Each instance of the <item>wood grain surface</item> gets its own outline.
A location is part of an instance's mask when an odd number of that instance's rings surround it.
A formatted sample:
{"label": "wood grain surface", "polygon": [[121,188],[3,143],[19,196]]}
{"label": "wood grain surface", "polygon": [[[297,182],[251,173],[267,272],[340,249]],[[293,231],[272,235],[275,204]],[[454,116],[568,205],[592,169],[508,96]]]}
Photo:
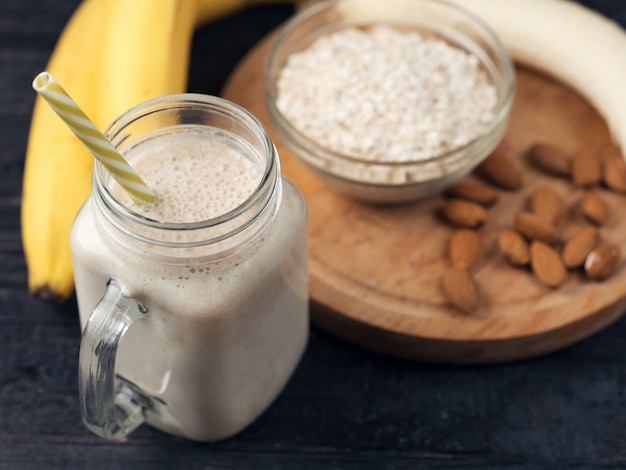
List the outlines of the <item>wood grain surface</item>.
{"label": "wood grain surface", "polygon": [[[234,71],[221,94],[249,109],[269,128],[279,150],[283,173],[304,193],[309,209],[309,250],[310,294],[313,304],[312,317],[315,324],[341,338],[377,351],[410,359],[456,363],[486,363],[516,360],[548,353],[574,343],[602,329],[620,317],[626,307],[626,270],[621,261],[616,273],[605,282],[591,282],[579,271],[570,272],[567,283],[556,289],[543,286],[528,269],[512,268],[497,251],[495,240],[501,229],[512,226],[515,213],[527,207],[529,196],[537,187],[550,186],[562,196],[566,204],[566,214],[559,228],[565,238],[586,223],[576,208],[583,191],[572,186],[569,180],[546,176],[532,167],[526,159],[526,150],[536,142],[553,143],[569,153],[592,150],[602,157],[620,153],[612,143],[605,123],[592,107],[575,93],[552,80],[527,69],[517,69],[517,92],[509,127],[500,148],[510,156],[523,175],[524,187],[516,192],[501,192],[498,202],[489,209],[489,220],[479,231],[484,253],[473,273],[481,293],[481,307],[468,316],[449,306],[441,291],[441,277],[449,262],[445,248],[453,229],[438,216],[444,197],[439,196],[412,203],[386,206],[359,202],[343,196],[328,188],[299,162],[278,139],[271,128],[262,93],[262,64],[271,40],[271,34],[251,51]],[[625,197],[598,187],[610,207],[610,220],[601,229],[601,240],[617,244],[626,255]]]}

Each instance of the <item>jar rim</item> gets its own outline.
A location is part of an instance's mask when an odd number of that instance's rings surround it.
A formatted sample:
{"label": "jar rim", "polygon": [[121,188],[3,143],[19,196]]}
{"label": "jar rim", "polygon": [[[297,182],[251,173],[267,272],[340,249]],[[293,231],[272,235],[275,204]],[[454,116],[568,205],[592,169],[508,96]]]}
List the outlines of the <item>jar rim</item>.
{"label": "jar rim", "polygon": [[148,228],[152,234],[156,232],[203,232],[203,240],[181,244],[185,246],[197,246],[220,241],[230,237],[254,223],[266,209],[276,192],[280,174],[280,165],[275,147],[268,132],[259,120],[244,108],[230,101],[215,96],[193,93],[183,93],[163,96],[143,102],[124,112],[109,125],[104,132],[116,148],[123,144],[127,144],[132,134],[123,131],[141,119],[159,113],[193,109],[213,112],[236,121],[246,130],[258,145],[263,158],[264,166],[261,178],[255,189],[241,204],[227,212],[216,217],[193,222],[170,222],[154,219],[123,204],[112,192],[109,186],[111,175],[101,163],[95,160],[92,178],[94,199],[109,221],[124,232],[151,244],[172,245],[154,236],[145,237],[129,228]]}

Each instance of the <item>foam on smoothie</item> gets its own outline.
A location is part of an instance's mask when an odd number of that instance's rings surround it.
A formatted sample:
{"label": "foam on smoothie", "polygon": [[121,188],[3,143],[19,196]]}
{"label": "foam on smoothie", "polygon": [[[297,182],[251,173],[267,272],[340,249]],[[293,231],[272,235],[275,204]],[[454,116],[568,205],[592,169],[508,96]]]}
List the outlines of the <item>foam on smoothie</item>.
{"label": "foam on smoothie", "polygon": [[113,183],[112,192],[124,205],[153,219],[166,222],[189,223],[212,219],[232,210],[244,202],[256,189],[262,176],[260,170],[251,159],[247,157],[244,149],[226,136],[214,136],[208,139],[206,133],[182,132],[165,137],[161,136],[154,142],[147,141],[134,148],[126,157],[134,169],[158,196],[158,203],[151,207],[137,206],[117,183]]}

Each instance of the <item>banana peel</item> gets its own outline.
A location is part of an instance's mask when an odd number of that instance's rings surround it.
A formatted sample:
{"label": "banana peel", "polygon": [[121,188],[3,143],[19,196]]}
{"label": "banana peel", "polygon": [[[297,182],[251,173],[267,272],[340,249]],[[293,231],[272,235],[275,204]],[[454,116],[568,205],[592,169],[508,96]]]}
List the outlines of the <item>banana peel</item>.
{"label": "banana peel", "polygon": [[146,100],[174,93],[181,93],[185,91],[187,83],[191,45],[194,30],[197,4],[195,0],[108,0],[104,9],[102,21],[104,25],[102,35],[103,42],[100,48],[100,71],[98,87],[93,90],[97,97],[95,121],[105,127],[126,110]]}

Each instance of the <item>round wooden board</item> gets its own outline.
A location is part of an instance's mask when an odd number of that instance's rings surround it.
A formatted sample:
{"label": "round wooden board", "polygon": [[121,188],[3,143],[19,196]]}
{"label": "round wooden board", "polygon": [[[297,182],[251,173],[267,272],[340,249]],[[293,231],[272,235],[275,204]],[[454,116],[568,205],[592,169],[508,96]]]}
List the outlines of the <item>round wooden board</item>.
{"label": "round wooden board", "polygon": [[[507,133],[501,147],[514,158],[524,178],[523,189],[514,193],[502,192],[499,201],[489,211],[489,220],[480,231],[484,254],[473,272],[481,291],[482,307],[471,315],[462,314],[446,305],[439,282],[448,263],[446,245],[452,229],[438,218],[437,212],[443,200],[440,196],[409,204],[383,206],[359,202],[343,196],[326,187],[290,154],[271,129],[263,98],[262,85],[262,65],[272,36],[266,38],[249,53],[234,71],[223,90],[222,95],[250,110],[268,127],[279,151],[283,174],[299,188],[307,201],[309,213],[309,264],[311,311],[313,324],[343,339],[383,353],[416,360],[450,363],[489,363],[525,359],[558,350],[589,336],[616,321],[626,311],[626,269],[622,260],[617,271],[604,282],[589,282],[581,272],[571,272],[566,283],[557,289],[550,289],[539,283],[529,270],[512,268],[499,256],[495,239],[501,229],[512,226],[514,214],[525,206],[532,190],[548,184],[561,194],[566,202],[567,212],[561,224],[564,236],[586,223],[576,209],[576,203],[582,192],[564,180],[545,176],[529,166],[524,155],[530,145],[539,141],[550,142],[570,152],[588,149],[607,155],[617,153],[603,119],[577,94],[546,77],[518,67],[517,95]],[[601,230],[602,240],[617,244],[626,255],[626,197],[599,188],[610,207],[610,220]]]}

